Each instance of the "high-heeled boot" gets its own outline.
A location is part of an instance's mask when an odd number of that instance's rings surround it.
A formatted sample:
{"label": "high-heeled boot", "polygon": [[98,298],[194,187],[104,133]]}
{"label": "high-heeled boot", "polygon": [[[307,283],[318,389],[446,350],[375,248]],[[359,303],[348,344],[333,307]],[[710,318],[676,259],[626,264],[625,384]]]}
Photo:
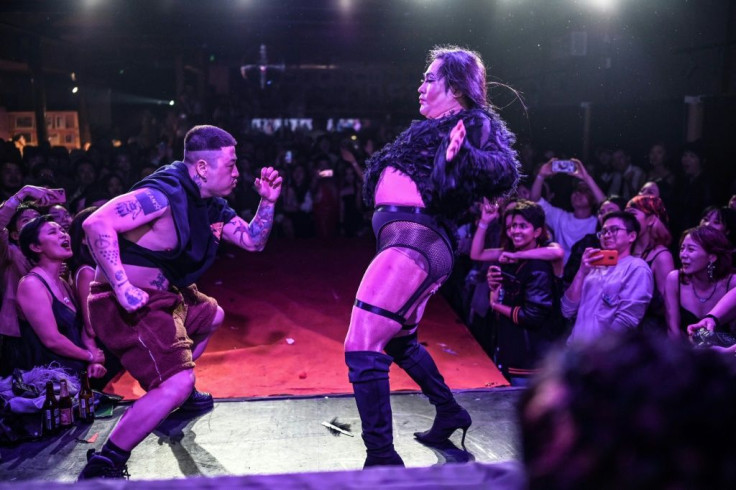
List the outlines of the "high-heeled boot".
{"label": "high-heeled boot", "polygon": [[361,419],[362,429],[362,436],[366,449],[367,456],[363,467],[383,465],[397,465],[404,466],[404,462],[395,450],[393,445],[392,414],[390,402],[389,369],[392,361],[390,357],[380,352],[366,351],[345,352],[346,363],[349,368],[349,379],[353,386],[357,408]]}
{"label": "high-heeled boot", "polygon": [[421,442],[432,445],[445,442],[458,428],[463,431],[461,444],[464,448],[465,435],[472,422],[469,413],[457,403],[450,389],[445,383],[433,359],[424,347],[418,342],[416,333],[408,336],[393,338],[385,347],[386,353],[418,384],[422,391],[436,408],[436,415],[432,427],[427,431],[414,433],[415,438]]}

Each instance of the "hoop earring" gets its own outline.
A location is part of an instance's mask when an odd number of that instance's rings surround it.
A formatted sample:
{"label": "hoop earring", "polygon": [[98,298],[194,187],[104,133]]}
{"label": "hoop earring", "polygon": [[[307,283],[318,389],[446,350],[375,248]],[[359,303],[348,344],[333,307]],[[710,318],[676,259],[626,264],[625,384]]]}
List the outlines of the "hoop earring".
{"label": "hoop earring", "polygon": [[707,275],[710,282],[714,281],[715,261],[710,261],[712,262],[709,262],[706,268]]}

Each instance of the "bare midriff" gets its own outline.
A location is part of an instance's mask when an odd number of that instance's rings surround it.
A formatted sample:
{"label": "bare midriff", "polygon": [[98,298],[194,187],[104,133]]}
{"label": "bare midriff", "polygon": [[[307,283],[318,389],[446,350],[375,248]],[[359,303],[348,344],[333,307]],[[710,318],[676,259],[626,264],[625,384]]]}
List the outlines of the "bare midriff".
{"label": "bare midriff", "polygon": [[[155,251],[172,250],[177,244],[178,237],[172,216],[170,212],[166,213],[154,221],[135,229],[126,232],[122,235],[127,239],[147,249]],[[169,282],[159,268],[126,264],[122,264],[129,282],[136,287],[141,288],[168,290]],[[95,282],[110,283],[102,271],[98,266],[95,276]]]}
{"label": "bare midriff", "polygon": [[374,201],[376,206],[383,205],[395,205],[421,207],[425,207],[420,193],[415,183],[409,176],[393,167],[389,166],[381,172],[375,192]]}
{"label": "bare midriff", "polygon": [[[164,290],[168,290],[169,286],[169,282],[162,273],[160,269],[148,267],[124,264],[124,268],[130,283],[139,288]],[[97,267],[94,280],[102,283],[110,283],[100,269]]]}

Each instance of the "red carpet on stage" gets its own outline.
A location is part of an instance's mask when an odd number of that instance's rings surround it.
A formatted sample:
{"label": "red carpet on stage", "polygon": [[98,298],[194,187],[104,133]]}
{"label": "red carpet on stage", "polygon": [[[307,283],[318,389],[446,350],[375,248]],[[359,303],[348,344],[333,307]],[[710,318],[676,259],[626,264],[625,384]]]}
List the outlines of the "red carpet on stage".
{"label": "red carpet on stage", "polygon": [[[373,256],[374,244],[368,239],[336,239],[331,241],[271,239],[264,252],[251,253],[226,245],[213,266],[197,284],[201,291],[216,298],[227,314],[224,323],[211,340],[204,355],[198,361],[195,369],[198,389],[210,392],[217,398],[253,397],[352,393],[344,361],[343,342],[348,325],[352,303],[363,272]],[[474,389],[509,385],[443,298],[436,294],[430,301],[419,329],[419,338],[435,359],[451,389]],[[145,392],[127,373],[111,382],[107,389],[128,399],[137,398]],[[419,389],[395,364],[391,372],[392,391]]]}

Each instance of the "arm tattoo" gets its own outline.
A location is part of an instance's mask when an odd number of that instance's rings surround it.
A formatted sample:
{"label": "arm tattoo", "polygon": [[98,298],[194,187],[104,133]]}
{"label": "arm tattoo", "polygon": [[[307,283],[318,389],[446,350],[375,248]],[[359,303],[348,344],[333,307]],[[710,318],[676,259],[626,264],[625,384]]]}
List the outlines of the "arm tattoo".
{"label": "arm tattoo", "polygon": [[94,244],[94,248],[99,249],[107,248],[111,246],[114,241],[113,237],[112,237],[108,235],[101,235],[95,240]]}
{"label": "arm tattoo", "polygon": [[166,282],[167,281],[165,276],[161,273],[159,273],[157,277],[149,283],[152,285],[152,286],[159,290],[165,290]]}
{"label": "arm tattoo", "polygon": [[136,306],[141,303],[141,299],[139,295],[135,294],[131,294],[130,290],[125,292],[126,299],[129,305],[134,306]]}
{"label": "arm tattoo", "polygon": [[133,219],[136,219],[141,212],[141,208],[139,204],[136,200],[130,200],[121,202],[116,205],[115,209],[118,215],[122,217],[129,216]]}
{"label": "arm tattoo", "polygon": [[101,235],[95,239],[94,244],[90,249],[93,253],[95,260],[99,263],[100,259],[103,259],[112,264],[115,264],[119,259],[118,241],[109,235]]}
{"label": "arm tattoo", "polygon": [[246,235],[257,249],[264,247],[273,225],[274,211],[273,205],[264,206],[263,203],[258,209],[256,214],[250,223],[246,226],[239,224],[235,224],[236,228],[232,234],[237,237],[237,244],[244,247],[246,243],[245,239]]}
{"label": "arm tattoo", "polygon": [[135,220],[142,212],[145,216],[165,208],[168,204],[166,197],[160,192],[149,189],[144,189],[135,195],[135,199],[131,199],[118,203],[115,209],[119,216],[123,217],[128,216]]}

